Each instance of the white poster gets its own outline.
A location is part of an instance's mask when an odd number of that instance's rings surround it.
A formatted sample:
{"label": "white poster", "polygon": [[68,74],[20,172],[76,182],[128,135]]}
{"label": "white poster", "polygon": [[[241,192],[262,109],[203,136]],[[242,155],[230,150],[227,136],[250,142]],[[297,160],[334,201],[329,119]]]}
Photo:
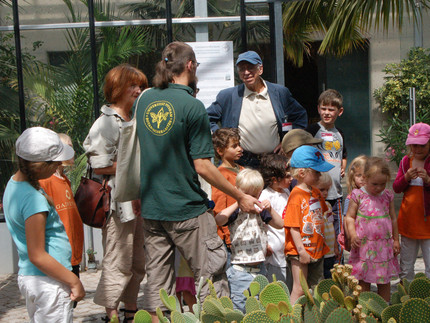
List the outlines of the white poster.
{"label": "white poster", "polygon": [[195,53],[197,61],[200,65],[197,69],[198,85],[199,91],[197,95],[197,98],[202,101],[205,107],[208,108],[209,106],[215,99],[220,90],[234,86],[234,73],[233,50],[233,41],[212,41],[210,42],[192,42],[188,43],[193,49]]}

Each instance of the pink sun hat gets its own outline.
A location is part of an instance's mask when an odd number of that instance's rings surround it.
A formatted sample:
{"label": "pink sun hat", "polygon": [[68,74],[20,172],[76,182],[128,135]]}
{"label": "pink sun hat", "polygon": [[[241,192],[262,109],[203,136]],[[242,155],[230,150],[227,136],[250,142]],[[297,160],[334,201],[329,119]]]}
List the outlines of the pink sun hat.
{"label": "pink sun hat", "polygon": [[414,125],[409,129],[409,131],[408,136],[406,141],[406,145],[416,144],[419,145],[425,145],[430,139],[430,127],[428,124],[424,123],[418,123]]}

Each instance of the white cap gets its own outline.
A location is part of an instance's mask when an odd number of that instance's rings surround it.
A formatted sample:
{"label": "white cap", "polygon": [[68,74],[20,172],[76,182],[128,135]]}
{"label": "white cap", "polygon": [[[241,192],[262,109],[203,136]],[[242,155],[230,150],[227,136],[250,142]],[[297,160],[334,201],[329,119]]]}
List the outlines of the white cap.
{"label": "white cap", "polygon": [[16,142],[16,154],[25,160],[33,162],[52,161],[63,161],[70,160],[74,155],[74,151],[72,147],[63,143],[60,139],[57,133],[49,129],[41,127],[33,127],[25,130],[19,137]]}

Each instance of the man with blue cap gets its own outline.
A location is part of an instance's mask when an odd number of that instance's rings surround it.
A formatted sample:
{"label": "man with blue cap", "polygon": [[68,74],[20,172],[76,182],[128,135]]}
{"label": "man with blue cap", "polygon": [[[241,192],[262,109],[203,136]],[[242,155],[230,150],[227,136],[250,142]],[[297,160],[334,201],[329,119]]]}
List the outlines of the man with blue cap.
{"label": "man with blue cap", "polygon": [[207,110],[209,117],[212,131],[218,129],[218,122],[224,127],[238,128],[241,138],[240,144],[244,150],[242,158],[237,162],[244,166],[258,168],[261,154],[279,151],[283,135],[292,128],[305,128],[307,124],[307,112],[292,96],[290,91],[286,87],[263,80],[261,76],[263,72],[263,63],[261,57],[254,51],[247,51],[239,55],[236,64],[239,76],[243,83],[237,86],[220,91],[215,100]]}

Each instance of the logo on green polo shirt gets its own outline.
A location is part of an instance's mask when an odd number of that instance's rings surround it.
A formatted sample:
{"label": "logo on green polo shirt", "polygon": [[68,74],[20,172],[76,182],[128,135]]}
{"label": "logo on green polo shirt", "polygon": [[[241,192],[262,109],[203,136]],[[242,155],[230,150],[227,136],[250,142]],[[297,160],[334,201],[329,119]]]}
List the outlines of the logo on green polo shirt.
{"label": "logo on green polo shirt", "polygon": [[170,131],[175,121],[175,112],[172,105],[167,101],[156,101],[148,105],[144,113],[144,123],[146,127],[149,131],[155,135],[160,136],[164,135]]}

